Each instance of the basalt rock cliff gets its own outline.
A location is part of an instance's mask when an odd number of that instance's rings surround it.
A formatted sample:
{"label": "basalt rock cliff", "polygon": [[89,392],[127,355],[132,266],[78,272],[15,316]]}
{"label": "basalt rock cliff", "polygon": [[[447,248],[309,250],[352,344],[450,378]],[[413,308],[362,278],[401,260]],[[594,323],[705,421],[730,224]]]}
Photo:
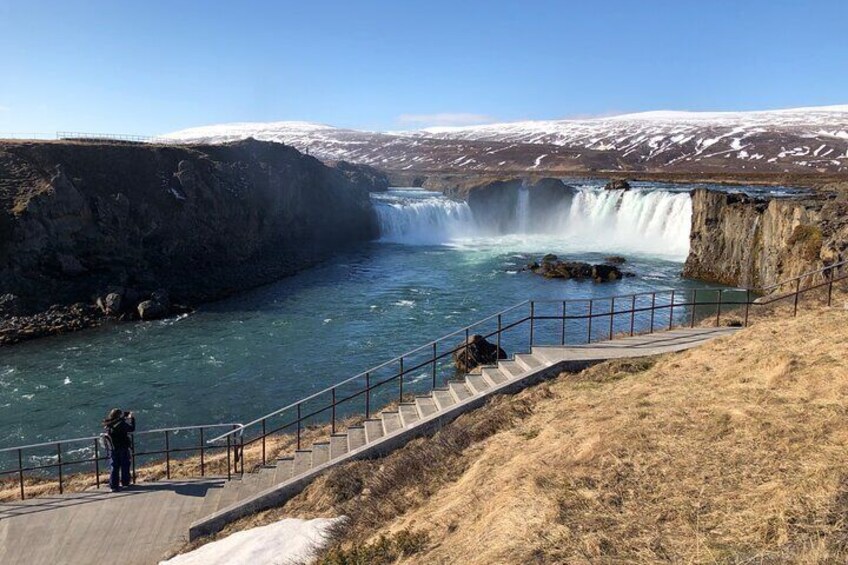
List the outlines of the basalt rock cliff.
{"label": "basalt rock cliff", "polygon": [[381,181],[372,170],[356,171],[356,166],[330,167],[283,144],[247,140],[218,146],[164,146],[107,142],[8,142],[0,148],[0,293],[18,296],[17,313],[34,314],[54,304],[90,303],[112,291],[131,289],[138,297],[164,288],[174,302],[191,304],[214,299],[288,275],[325,257],[344,244],[369,239],[377,235],[376,219],[367,194]]}
{"label": "basalt rock cliff", "polygon": [[800,274],[848,259],[848,200],[837,193],[825,192],[797,199],[758,199],[738,194],[730,194],[699,189],[692,193],[693,215],[689,254],[683,272],[686,277],[759,289],[764,288]]}

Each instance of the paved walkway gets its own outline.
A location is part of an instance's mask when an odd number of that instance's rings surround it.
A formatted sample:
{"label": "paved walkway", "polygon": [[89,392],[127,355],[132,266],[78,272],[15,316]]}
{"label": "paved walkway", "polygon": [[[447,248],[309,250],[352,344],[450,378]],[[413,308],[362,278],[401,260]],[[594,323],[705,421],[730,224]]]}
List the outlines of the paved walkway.
{"label": "paved walkway", "polygon": [[[65,564],[74,565],[113,563],[124,565],[147,565],[157,563],[163,555],[187,539],[189,525],[204,513],[203,503],[209,493],[224,488],[226,481],[219,478],[187,481],[165,481],[137,485],[130,490],[115,495],[104,490],[43,497],[31,500],[0,504],[0,564],[51,565]],[[590,345],[562,347],[534,346],[532,354],[519,355],[525,364],[533,355],[547,365],[569,360],[586,361],[655,355],[691,348],[710,340],[733,332],[737,328],[696,328],[676,330],[595,343]]]}

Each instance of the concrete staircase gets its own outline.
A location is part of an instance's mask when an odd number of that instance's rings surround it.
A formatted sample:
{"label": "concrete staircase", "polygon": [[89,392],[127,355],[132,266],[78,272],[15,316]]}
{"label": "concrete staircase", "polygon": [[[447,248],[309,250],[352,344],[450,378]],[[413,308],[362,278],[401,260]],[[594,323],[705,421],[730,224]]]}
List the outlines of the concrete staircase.
{"label": "concrete staircase", "polygon": [[445,386],[381,412],[359,425],[350,427],[343,433],[337,433],[324,440],[314,442],[310,449],[301,449],[227,483],[221,488],[209,493],[198,511],[189,531],[189,540],[216,532],[232,521],[257,511],[282,504],[305,488],[316,476],[330,467],[349,460],[380,456],[396,449],[415,437],[432,433],[462,413],[480,406],[494,393],[517,391],[532,383],[566,371],[574,372],[608,359],[652,355],[688,349],[711,339],[734,332],[735,328],[688,328],[585,345],[533,347],[530,353],[521,353],[490,366],[483,366],[479,374],[470,374],[461,379],[448,381]]}
{"label": "concrete staircase", "polygon": [[332,434],[328,439],[314,442],[310,448],[296,451],[227,483],[223,487],[209,493],[197,513],[197,521],[191,526],[190,539],[213,532],[240,513],[240,504],[270,490],[291,484],[295,485],[335,464],[363,456],[375,455],[377,451],[389,451],[399,446],[389,440],[403,438],[403,442],[428,432],[426,424],[441,421],[446,414],[453,417],[474,406],[469,401],[483,398],[507,385],[534,375],[540,375],[555,363],[544,357],[543,351],[517,355],[513,360],[503,360],[496,365],[483,367],[480,374],[471,374],[462,379],[448,381],[445,386],[381,412],[366,420],[360,425],[349,427],[345,432]]}

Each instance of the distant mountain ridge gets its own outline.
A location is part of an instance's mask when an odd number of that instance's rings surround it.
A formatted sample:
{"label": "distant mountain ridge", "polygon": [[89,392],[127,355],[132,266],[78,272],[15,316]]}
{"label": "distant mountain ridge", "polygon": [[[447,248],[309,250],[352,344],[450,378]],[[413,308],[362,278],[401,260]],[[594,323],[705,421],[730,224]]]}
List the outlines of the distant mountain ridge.
{"label": "distant mountain ridge", "polygon": [[504,170],[533,172],[602,170],[736,172],[817,172],[839,173],[848,171],[848,105],[750,112],[688,112],[666,111],[636,113],[602,118],[526,121],[462,127],[437,127],[408,132],[367,132],[305,122],[234,123],[191,128],[165,135],[167,139],[193,143],[222,143],[251,137],[288,144],[322,159],[362,163],[393,171],[489,171]]}

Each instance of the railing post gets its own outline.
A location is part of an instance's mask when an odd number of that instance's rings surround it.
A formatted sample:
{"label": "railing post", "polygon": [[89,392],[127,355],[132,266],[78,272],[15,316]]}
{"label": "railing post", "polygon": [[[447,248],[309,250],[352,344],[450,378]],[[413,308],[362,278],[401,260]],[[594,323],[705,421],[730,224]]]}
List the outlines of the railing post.
{"label": "railing post", "polygon": [[301,442],[302,420],[302,416],[301,403],[297,403],[297,433],[296,431],[297,438],[297,449],[300,450],[301,448]]}
{"label": "railing post", "polygon": [[25,500],[25,487],[24,482],[22,450],[18,448],[18,459],[19,467],[18,472],[19,476],[20,492],[21,500]]}
{"label": "railing post", "polygon": [[694,289],[693,292],[692,306],[690,327],[694,328],[695,318],[695,313],[697,302],[697,289]]}
{"label": "railing post", "polygon": [[371,391],[370,382],[370,372],[366,372],[366,419],[370,418],[370,389]]}
{"label": "railing post", "polygon": [[[502,322],[502,314],[498,314],[497,320],[498,320],[497,343],[497,355],[499,356],[500,351],[501,347]],[[434,382],[434,388],[435,386],[435,380]]]}
{"label": "railing post", "polygon": [[[403,401],[403,394],[404,372],[404,361],[402,355],[399,360],[399,367],[400,371],[399,374],[399,403]],[[466,363],[467,361],[467,354],[466,356]],[[466,350],[467,352],[467,345]]]}
{"label": "railing post", "polygon": [[718,292],[716,323],[715,327],[720,327],[720,319],[723,293],[722,289],[718,289],[717,294]]}
{"label": "railing post", "polygon": [[244,440],[243,429],[238,435],[238,442],[236,456],[236,462],[241,464],[240,474],[244,476]]}
{"label": "railing post", "polygon": [[636,295],[635,294],[632,296],[631,311],[631,315],[630,334],[631,338],[634,334],[635,316]]}
{"label": "railing post", "polygon": [[57,453],[57,458],[59,473],[59,490],[60,494],[63,494],[63,471],[62,456],[61,443],[56,443]]}
{"label": "railing post", "polygon": [[609,335],[609,340],[613,340],[614,326],[615,304],[615,297],[612,297],[610,301],[611,302],[610,311]]}
{"label": "railing post", "polygon": [[100,486],[100,480],[99,457],[99,444],[97,438],[94,441],[94,458],[95,468],[96,486],[99,490]]}
{"label": "railing post", "polygon": [[833,268],[831,267],[828,271],[829,284],[828,285],[828,291],[827,306],[830,307],[832,303],[833,278]]}
{"label": "railing post", "polygon": [[262,465],[264,466],[266,463],[266,420],[264,417],[261,422],[262,426]]}
{"label": "railing post", "polygon": [[201,473],[201,477],[205,477],[205,451],[204,430],[203,426],[200,429],[200,459]]}
{"label": "railing post", "polygon": [[468,351],[469,341],[470,334],[468,326],[465,329],[465,334],[464,351],[463,351],[465,362],[466,367],[470,366],[469,365]]}
{"label": "railing post", "polygon": [[336,388],[334,387],[331,391],[332,400],[331,419],[331,433],[336,434]]}
{"label": "railing post", "polygon": [[227,434],[227,479],[231,481],[232,475],[232,466],[231,453],[232,435]]}
{"label": "railing post", "polygon": [[751,302],[751,290],[746,288],[745,316],[744,327],[748,327],[749,317],[749,313]]}
{"label": "railing post", "polygon": [[562,301],[562,315],[561,338],[561,345],[565,346],[566,336],[566,325],[567,309],[567,305],[566,301]]}
{"label": "railing post", "polygon": [[591,344],[592,333],[593,311],[593,299],[590,299],[589,303],[588,326],[588,333],[587,344]]}
{"label": "railing post", "polygon": [[436,389],[437,375],[437,344],[435,341],[433,344],[432,373],[432,388]]}
{"label": "railing post", "polygon": [[798,305],[800,292],[800,288],[801,278],[799,277],[796,281],[796,285],[794,301],[794,307],[793,316],[797,316]]}
{"label": "railing post", "polygon": [[530,323],[529,344],[529,348],[532,349],[534,341],[534,333],[535,311],[535,302],[531,300],[530,305]]}
{"label": "railing post", "polygon": [[650,318],[650,333],[652,334],[654,331],[655,309],[656,307],[656,292],[652,292],[652,298]]}
{"label": "railing post", "polygon": [[169,437],[169,433],[166,429],[164,433],[165,437],[166,464],[166,478],[169,479],[171,478],[170,471],[170,452]]}
{"label": "railing post", "polygon": [[668,325],[669,332],[673,327],[673,314],[675,302],[675,290],[672,290],[671,293],[670,305],[669,316],[669,327]]}
{"label": "railing post", "polygon": [[137,473],[136,458],[135,454],[137,449],[136,444],[136,439],[134,433],[130,439],[131,461],[132,480],[134,485],[137,481]]}

